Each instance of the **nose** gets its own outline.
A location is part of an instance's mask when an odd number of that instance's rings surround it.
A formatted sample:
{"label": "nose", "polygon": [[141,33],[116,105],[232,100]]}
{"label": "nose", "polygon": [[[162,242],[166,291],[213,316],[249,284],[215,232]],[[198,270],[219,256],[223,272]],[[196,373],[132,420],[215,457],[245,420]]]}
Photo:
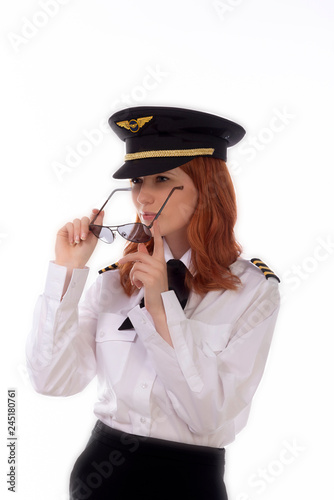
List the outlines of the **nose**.
{"label": "nose", "polygon": [[140,189],[137,196],[137,203],[141,205],[142,206],[151,205],[154,201],[154,195],[152,189],[151,189],[143,183],[140,187]]}

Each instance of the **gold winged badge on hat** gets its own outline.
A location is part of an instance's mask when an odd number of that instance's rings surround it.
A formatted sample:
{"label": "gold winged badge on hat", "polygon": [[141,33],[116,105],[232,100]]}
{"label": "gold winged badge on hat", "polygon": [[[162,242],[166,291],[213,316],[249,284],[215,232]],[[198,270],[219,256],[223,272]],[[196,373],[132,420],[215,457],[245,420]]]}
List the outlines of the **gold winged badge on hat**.
{"label": "gold winged badge on hat", "polygon": [[115,123],[120,127],[122,127],[127,129],[134,133],[138,132],[141,128],[153,118],[153,116],[149,116],[147,117],[143,117],[119,122]]}

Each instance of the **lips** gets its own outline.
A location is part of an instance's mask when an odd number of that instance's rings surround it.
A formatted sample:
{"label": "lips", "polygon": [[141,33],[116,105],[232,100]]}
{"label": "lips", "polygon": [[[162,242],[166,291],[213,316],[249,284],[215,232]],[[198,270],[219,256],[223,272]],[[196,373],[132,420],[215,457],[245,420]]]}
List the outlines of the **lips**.
{"label": "lips", "polygon": [[151,221],[155,218],[156,214],[157,213],[149,212],[142,212],[140,215],[142,219],[143,220],[147,221]]}

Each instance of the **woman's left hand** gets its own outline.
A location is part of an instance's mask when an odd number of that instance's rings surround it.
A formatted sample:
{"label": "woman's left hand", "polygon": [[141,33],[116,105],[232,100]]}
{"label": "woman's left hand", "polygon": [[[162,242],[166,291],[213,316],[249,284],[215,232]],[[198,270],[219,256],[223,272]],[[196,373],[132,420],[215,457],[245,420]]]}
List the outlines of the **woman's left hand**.
{"label": "woman's left hand", "polygon": [[129,254],[119,260],[119,264],[121,265],[127,262],[135,262],[129,276],[133,284],[139,288],[144,286],[145,290],[144,300],[146,308],[153,318],[164,315],[164,311],[163,302],[161,296],[162,292],[168,291],[168,283],[166,261],[165,263],[163,241],[160,232],[159,226],[156,220],[153,225],[154,243],[154,248],[152,256],[150,256],[144,244],[139,244],[137,252]]}

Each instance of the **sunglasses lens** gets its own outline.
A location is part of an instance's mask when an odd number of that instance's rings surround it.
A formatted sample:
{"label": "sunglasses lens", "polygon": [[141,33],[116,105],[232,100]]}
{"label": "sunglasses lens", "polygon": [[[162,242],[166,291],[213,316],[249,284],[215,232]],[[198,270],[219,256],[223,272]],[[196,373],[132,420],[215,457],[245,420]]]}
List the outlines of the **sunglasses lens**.
{"label": "sunglasses lens", "polygon": [[106,243],[112,243],[114,240],[114,235],[112,231],[107,227],[96,225],[90,225],[89,227],[91,232],[98,238]]}
{"label": "sunglasses lens", "polygon": [[148,227],[140,223],[129,224],[123,225],[118,227],[118,231],[121,236],[126,239],[133,242],[138,243],[143,243],[147,242],[152,238],[152,234]]}

